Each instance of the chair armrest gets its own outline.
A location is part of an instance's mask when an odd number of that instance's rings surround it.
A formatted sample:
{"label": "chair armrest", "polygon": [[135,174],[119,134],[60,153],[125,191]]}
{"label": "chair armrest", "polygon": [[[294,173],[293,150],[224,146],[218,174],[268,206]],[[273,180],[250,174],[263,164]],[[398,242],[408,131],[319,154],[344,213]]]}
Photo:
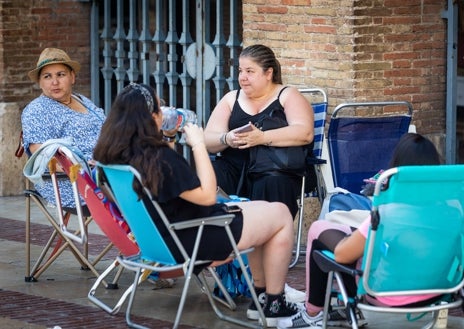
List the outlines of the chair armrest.
{"label": "chair armrest", "polygon": [[175,230],[180,230],[193,227],[198,227],[202,225],[210,225],[221,226],[223,227],[230,224],[233,220],[235,216],[234,214],[225,214],[227,215],[222,215],[206,217],[194,219],[175,223],[172,223],[169,227]]}
{"label": "chair armrest", "polygon": [[333,252],[326,250],[320,251],[322,250],[313,250],[313,255],[314,259],[318,265],[324,272],[328,272],[335,271],[344,273],[348,274],[352,276],[362,276],[362,270],[356,269],[347,265],[339,263],[335,261]]}

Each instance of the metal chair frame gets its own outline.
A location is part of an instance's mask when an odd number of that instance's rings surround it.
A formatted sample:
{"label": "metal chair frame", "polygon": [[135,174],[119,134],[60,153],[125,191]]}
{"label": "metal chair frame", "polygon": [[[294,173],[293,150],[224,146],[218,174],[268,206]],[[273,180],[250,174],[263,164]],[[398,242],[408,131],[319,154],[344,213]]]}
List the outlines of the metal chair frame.
{"label": "metal chair frame", "polygon": [[[243,326],[253,328],[262,328],[263,326],[226,315],[217,307],[215,301],[219,301],[233,310],[237,307],[211,265],[206,267],[209,271],[222,292],[226,297],[225,301],[214,295],[206,280],[202,270],[198,275],[194,271],[195,266],[205,266],[211,261],[196,259],[203,230],[206,225],[222,226],[226,231],[233,249],[233,257],[237,258],[260,316],[262,323],[266,323],[264,314],[252,285],[252,281],[246,270],[242,255],[251,250],[239,250],[233,237],[229,224],[234,218],[233,214],[194,219],[176,223],[171,223],[157,202],[153,200],[150,191],[144,187],[144,197],[147,201],[140,200],[138,196],[132,188],[132,183],[134,179],[141,184],[141,176],[135,169],[127,165],[110,165],[96,164],[103,171],[107,182],[107,187],[130,227],[140,248],[140,254],[130,257],[119,256],[118,260],[124,267],[134,271],[135,275],[126,311],[126,321],[129,326],[135,328],[146,328],[132,321],[131,314],[137,288],[143,271],[155,271],[161,273],[169,272],[184,276],[185,280],[174,323],[172,328],[178,328],[192,276],[199,283],[202,290],[207,296],[210,303],[217,316],[221,319]],[[192,254],[188,255],[177,236],[176,231],[194,227],[198,228],[197,236]],[[159,230],[159,225],[165,227],[184,258],[182,262],[176,261]],[[154,224],[148,206],[160,216],[162,222]]]}
{"label": "metal chair frame", "polygon": [[316,95],[322,96],[322,100],[319,102],[313,102],[311,103],[314,113],[314,145],[313,149],[314,161],[313,163],[308,163],[308,166],[314,166],[317,182],[316,189],[312,193],[306,194],[305,189],[306,179],[304,175],[302,178],[301,191],[298,203],[298,213],[296,237],[296,241],[293,259],[289,266],[291,268],[297,264],[300,254],[305,254],[305,250],[301,250],[301,241],[304,217],[304,199],[307,197],[317,197],[321,205],[326,193],[321,166],[326,163],[322,155],[323,151],[324,133],[328,104],[328,98],[326,92],[321,88],[306,88],[298,90],[303,94]]}
{"label": "metal chair frame", "polygon": [[[435,325],[440,310],[459,307],[463,302],[460,292],[464,286],[463,266],[464,260],[464,221],[463,208],[464,192],[462,188],[464,181],[464,165],[442,165],[440,166],[408,166],[389,169],[380,175],[375,186],[371,219],[371,227],[364,252],[362,269],[356,269],[350,266],[337,263],[332,252],[324,250],[314,250],[313,255],[319,267],[329,274],[325,299],[323,328],[326,328],[328,310],[334,291],[338,291],[353,329],[358,329],[355,309],[377,312],[406,314],[432,312],[433,316],[423,327],[429,329]],[[372,297],[416,295],[431,294],[444,295],[448,298],[430,300],[429,304],[397,306],[393,307],[373,305],[363,298],[366,294]],[[345,288],[342,274],[360,278],[358,285],[358,296],[350,299]],[[424,267],[434,270],[432,274],[423,275]],[[398,225],[406,225],[410,232],[401,231]],[[438,186],[443,187],[437,195]],[[448,241],[442,240],[444,235]],[[333,288],[335,280],[337,288]],[[437,258],[441,264],[436,264]],[[422,244],[426,241],[428,246]]]}

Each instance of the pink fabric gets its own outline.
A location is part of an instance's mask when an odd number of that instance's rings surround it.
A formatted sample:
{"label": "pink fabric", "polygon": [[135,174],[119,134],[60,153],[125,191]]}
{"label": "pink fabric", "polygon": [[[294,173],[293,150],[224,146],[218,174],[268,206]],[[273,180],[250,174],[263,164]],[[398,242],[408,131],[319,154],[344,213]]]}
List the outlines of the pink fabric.
{"label": "pink fabric", "polygon": [[306,262],[306,300],[305,302],[306,310],[311,313],[316,313],[323,309],[322,308],[311,304],[308,302],[309,290],[309,285],[310,275],[309,277],[310,269],[310,264],[309,257],[311,253],[311,248],[313,240],[317,239],[321,233],[325,231],[330,229],[334,229],[345,232],[347,235],[352,233],[350,226],[332,222],[330,221],[321,219],[316,221],[312,223],[309,229],[307,239]]}

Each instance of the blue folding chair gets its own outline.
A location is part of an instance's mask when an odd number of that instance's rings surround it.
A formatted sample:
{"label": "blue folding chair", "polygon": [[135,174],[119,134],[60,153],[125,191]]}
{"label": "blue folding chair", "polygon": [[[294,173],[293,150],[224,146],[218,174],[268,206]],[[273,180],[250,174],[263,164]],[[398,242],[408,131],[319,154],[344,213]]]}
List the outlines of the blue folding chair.
{"label": "blue folding chair", "polygon": [[[314,250],[314,257],[319,267],[329,274],[324,310],[325,325],[332,295],[334,291],[333,280],[335,278],[347,314],[352,323],[352,328],[358,328],[355,313],[356,307],[362,310],[390,313],[418,313],[433,312],[432,319],[422,328],[432,328],[436,322],[439,310],[459,307],[462,303],[462,297],[459,292],[464,285],[463,273],[464,267],[464,165],[445,165],[441,166],[408,166],[389,169],[380,176],[375,187],[371,217],[371,225],[363,257],[362,269],[358,270],[346,265],[335,263],[332,252]],[[365,298],[367,294],[372,298],[390,296],[421,295],[437,293],[438,297],[419,304],[390,307],[373,305]],[[358,286],[357,297],[351,299],[347,294],[342,275],[361,276]]]}
{"label": "blue folding chair", "polygon": [[[389,102],[374,102],[346,103],[338,105],[333,111],[329,125],[327,138],[328,142],[329,159],[332,177],[325,177],[326,185],[332,187],[340,187],[358,195],[361,191],[364,179],[374,176],[379,170],[387,168],[393,151],[401,136],[409,131],[413,110],[412,105],[405,101],[393,101]],[[375,113],[384,113],[380,115]]]}
{"label": "blue folding chair", "polygon": [[324,136],[324,132],[328,103],[328,98],[326,92],[320,88],[307,88],[298,90],[306,97],[311,96],[311,99],[316,99],[317,101],[309,100],[314,112],[314,135],[313,158],[307,158],[308,171],[314,167],[316,178],[316,187],[312,190],[307,187],[306,176],[302,177],[301,193],[298,202],[298,215],[296,239],[296,245],[294,253],[294,258],[289,266],[291,268],[295,266],[298,261],[301,252],[301,239],[304,216],[304,198],[309,197],[317,197],[321,205],[326,193],[323,178],[321,171],[321,165],[325,164],[326,160],[322,159],[322,151]]}
{"label": "blue folding chair", "polygon": [[[234,218],[234,214],[198,218],[183,222],[171,223],[157,202],[153,200],[150,191],[144,187],[144,195],[141,200],[132,187],[135,179],[141,184],[141,175],[132,167],[128,165],[108,165],[98,164],[97,166],[103,171],[107,185],[107,189],[117,204],[130,228],[140,249],[139,254],[131,257],[119,256],[118,260],[124,267],[136,272],[126,311],[126,322],[130,327],[139,328],[145,328],[144,326],[134,323],[131,319],[131,312],[142,271],[152,271],[160,273],[174,273],[178,276],[184,276],[185,280],[173,328],[178,327],[189,287],[191,278],[196,278],[202,290],[206,294],[213,309],[219,318],[239,325],[254,328],[260,328],[258,324],[245,321],[223,314],[214,301],[218,301],[234,310],[236,306],[211,265],[207,267],[226,300],[213,295],[211,289],[207,283],[203,271],[197,274],[193,269],[197,266],[207,266],[211,261],[196,259],[204,227],[208,225],[221,226],[226,230],[233,249],[233,256],[237,259],[263,323],[265,323],[264,315],[241,255],[252,250],[243,251],[238,249],[229,225]],[[176,231],[193,227],[199,229],[192,254],[188,255],[177,235]],[[179,250],[183,258],[182,262],[176,261],[173,254],[160,231],[168,232],[170,238]],[[155,223],[150,214],[152,210],[160,216],[162,222]]]}

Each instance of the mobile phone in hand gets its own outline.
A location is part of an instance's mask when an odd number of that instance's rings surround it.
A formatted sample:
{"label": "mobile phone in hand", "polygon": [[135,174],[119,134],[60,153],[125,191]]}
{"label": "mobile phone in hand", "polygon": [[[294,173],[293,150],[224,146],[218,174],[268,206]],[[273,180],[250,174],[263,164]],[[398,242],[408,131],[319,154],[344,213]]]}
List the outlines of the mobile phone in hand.
{"label": "mobile phone in hand", "polygon": [[235,129],[234,132],[237,133],[242,133],[252,131],[252,124],[250,122],[245,125]]}
{"label": "mobile phone in hand", "polygon": [[223,206],[223,210],[227,213],[234,213],[241,212],[242,210],[239,206],[235,205],[230,205],[224,204]]}

